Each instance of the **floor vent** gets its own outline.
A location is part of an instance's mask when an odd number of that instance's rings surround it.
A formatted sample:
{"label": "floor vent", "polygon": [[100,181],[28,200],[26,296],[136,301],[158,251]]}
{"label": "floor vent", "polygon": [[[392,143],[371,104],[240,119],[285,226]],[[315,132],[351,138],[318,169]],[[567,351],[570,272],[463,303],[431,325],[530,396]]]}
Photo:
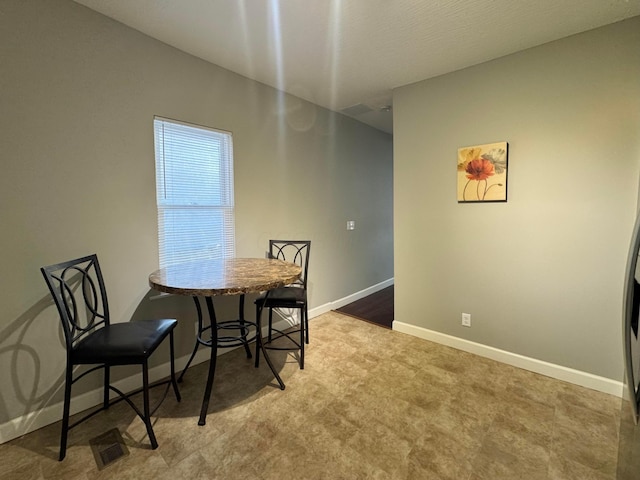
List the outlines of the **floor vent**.
{"label": "floor vent", "polygon": [[99,470],[101,470],[119,459],[129,454],[128,450],[118,429],[114,428],[89,441],[96,462]]}

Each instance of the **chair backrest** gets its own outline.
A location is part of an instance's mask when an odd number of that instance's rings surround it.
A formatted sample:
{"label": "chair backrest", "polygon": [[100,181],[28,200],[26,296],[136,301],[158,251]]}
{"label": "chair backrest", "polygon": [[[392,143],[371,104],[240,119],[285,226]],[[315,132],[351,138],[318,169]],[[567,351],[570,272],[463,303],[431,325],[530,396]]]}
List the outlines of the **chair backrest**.
{"label": "chair backrest", "polygon": [[308,269],[311,241],[289,240],[269,240],[269,251],[270,257],[298,264],[302,269],[300,280],[291,285],[296,286],[302,286],[305,290],[307,287]]}
{"label": "chair backrest", "polygon": [[103,279],[97,256],[93,254],[88,256],[40,268],[56,305],[62,323],[67,349],[71,350],[74,344],[84,336],[99,328],[109,324],[109,311]]}

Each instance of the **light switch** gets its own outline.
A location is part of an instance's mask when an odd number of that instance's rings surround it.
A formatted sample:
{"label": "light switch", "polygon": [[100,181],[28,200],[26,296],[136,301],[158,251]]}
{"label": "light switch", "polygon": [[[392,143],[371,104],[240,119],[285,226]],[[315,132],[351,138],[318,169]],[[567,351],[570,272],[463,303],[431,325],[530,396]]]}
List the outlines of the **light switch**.
{"label": "light switch", "polygon": [[349,221],[347,221],[347,230],[355,230],[355,221],[351,220]]}

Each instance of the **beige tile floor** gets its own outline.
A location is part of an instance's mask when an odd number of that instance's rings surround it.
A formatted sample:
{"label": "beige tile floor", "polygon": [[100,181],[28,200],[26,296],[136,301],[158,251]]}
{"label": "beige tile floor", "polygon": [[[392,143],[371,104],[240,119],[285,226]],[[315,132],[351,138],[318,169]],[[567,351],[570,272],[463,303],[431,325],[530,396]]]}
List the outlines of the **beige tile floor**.
{"label": "beige tile floor", "polygon": [[[240,349],[220,357],[207,423],[204,427],[196,426],[207,364],[192,367],[181,385],[182,403],[169,395],[156,415],[155,430],[160,448],[151,451],[142,422],[122,403],[71,431],[67,459],[57,462],[59,424],[52,425],[0,446],[0,479],[26,479],[160,479],[426,479],[487,480],[512,479],[567,479],[596,480],[615,479],[621,399],[552,379],[330,312],[313,319],[305,369],[299,370],[291,353],[274,352],[272,356],[288,387],[279,391],[265,364],[256,371]],[[130,454],[98,471],[88,440],[115,426],[119,427]]]}

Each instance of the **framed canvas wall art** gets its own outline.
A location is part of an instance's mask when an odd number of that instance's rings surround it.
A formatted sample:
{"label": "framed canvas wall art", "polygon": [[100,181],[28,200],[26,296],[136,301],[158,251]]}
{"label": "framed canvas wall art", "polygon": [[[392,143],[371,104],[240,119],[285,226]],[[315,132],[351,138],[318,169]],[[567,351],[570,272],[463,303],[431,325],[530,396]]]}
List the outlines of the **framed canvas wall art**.
{"label": "framed canvas wall art", "polygon": [[457,199],[459,203],[496,202],[507,202],[507,196],[508,142],[499,142],[488,144],[459,148],[457,163]]}

